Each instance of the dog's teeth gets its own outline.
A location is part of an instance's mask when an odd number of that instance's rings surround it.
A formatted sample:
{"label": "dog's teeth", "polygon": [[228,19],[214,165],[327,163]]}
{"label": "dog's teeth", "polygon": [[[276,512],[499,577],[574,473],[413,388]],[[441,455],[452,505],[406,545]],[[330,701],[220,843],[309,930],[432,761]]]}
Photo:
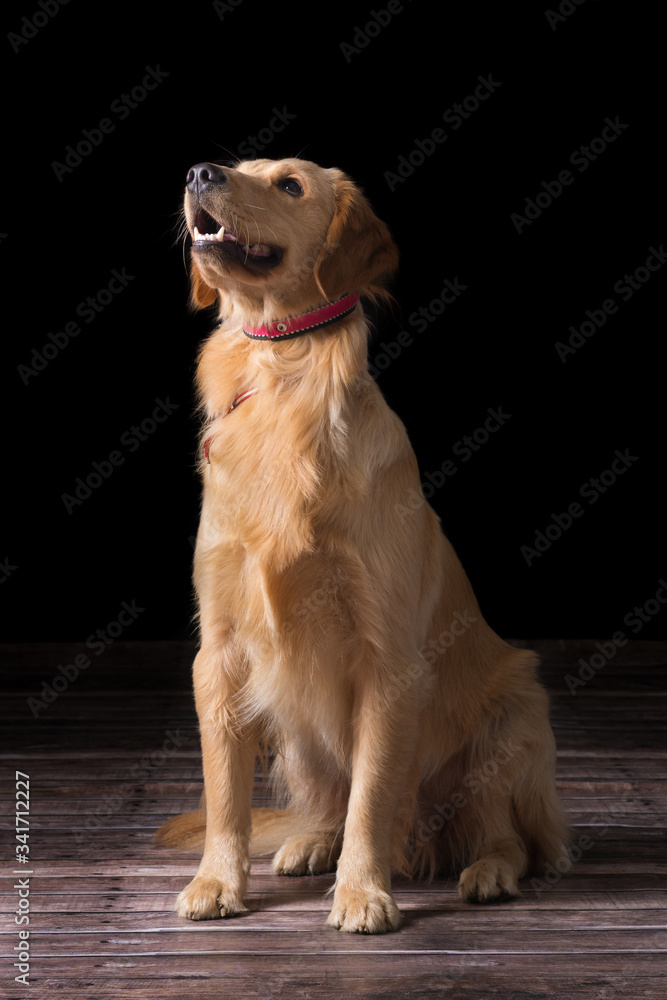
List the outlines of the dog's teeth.
{"label": "dog's teeth", "polygon": [[223,242],[226,238],[227,240],[234,239],[230,234],[226,234],[224,225],[223,227],[222,225],[217,233],[200,233],[196,225],[194,228],[194,241],[212,241]]}
{"label": "dog's teeth", "polygon": [[[227,232],[224,226],[221,226],[217,233],[200,233],[196,225],[193,229],[195,242],[209,241],[210,242],[220,242],[229,241],[238,242],[237,238],[232,234]],[[245,243],[239,245],[244,252],[256,256],[270,256],[271,250],[269,246],[264,244],[259,243],[251,244]]]}

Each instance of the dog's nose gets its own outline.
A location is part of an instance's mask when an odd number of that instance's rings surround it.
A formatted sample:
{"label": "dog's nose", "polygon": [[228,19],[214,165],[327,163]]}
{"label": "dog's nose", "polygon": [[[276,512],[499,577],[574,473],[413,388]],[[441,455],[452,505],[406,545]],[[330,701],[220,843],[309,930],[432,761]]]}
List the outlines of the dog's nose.
{"label": "dog's nose", "polygon": [[188,189],[192,192],[196,193],[213,184],[218,185],[226,183],[227,179],[225,174],[223,168],[211,163],[204,162],[193,166],[188,173],[186,181]]}

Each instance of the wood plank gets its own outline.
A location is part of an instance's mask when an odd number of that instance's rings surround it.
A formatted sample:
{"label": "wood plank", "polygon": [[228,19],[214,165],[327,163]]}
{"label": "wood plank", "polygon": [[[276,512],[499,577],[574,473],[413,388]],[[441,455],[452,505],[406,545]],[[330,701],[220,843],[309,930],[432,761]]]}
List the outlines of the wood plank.
{"label": "wood plank", "polygon": [[[183,953],[127,956],[127,962],[123,963],[108,956],[42,956],[35,965],[35,976],[69,979],[76,974],[100,980],[115,979],[131,970],[131,979],[149,982],[169,977],[196,982],[201,978],[242,975],[258,978],[271,975],[273,969],[288,969],[296,981],[319,983],[329,976],[351,975],[375,979],[380,968],[388,979],[402,981],[404,991],[417,974],[441,976],[447,973],[466,976],[473,981],[482,973],[500,973],[501,979],[525,976],[528,985],[543,978],[552,984],[578,982],[591,976],[605,977],[614,973],[621,977],[630,978],[640,970],[642,976],[663,978],[667,973],[667,955],[662,952],[651,953],[626,950],[578,953],[554,952],[548,949],[542,953],[486,953],[443,951],[439,954],[410,954],[398,949],[375,949],[374,945],[382,936],[345,935],[328,927],[321,936],[338,938],[344,943],[337,949],[318,950],[313,955],[315,963],[303,961],[309,954],[296,941],[291,955],[257,952],[239,953],[227,948],[211,952],[194,948]],[[398,938],[396,934],[383,937],[386,942]],[[660,1000],[664,1000],[664,982],[661,982]],[[364,950],[358,942],[368,945]]]}
{"label": "wood plank", "polygon": [[[165,813],[172,815],[179,811],[181,802],[187,809],[197,809],[203,787],[200,767],[184,766],[165,774],[165,768],[152,768],[147,780],[137,781],[129,769],[122,768],[114,769],[116,777],[106,774],[95,782],[91,773],[88,781],[77,778],[77,783],[69,783],[55,778],[51,781],[31,779],[31,811],[35,810],[34,816],[42,811],[64,813],[81,801],[90,802],[115,800],[119,795],[163,803]],[[591,803],[597,800],[615,800],[621,803],[627,799],[654,799],[659,802],[667,799],[667,782],[654,778],[629,779],[625,777],[597,780],[583,776],[579,778],[568,777],[557,780],[557,788],[568,812],[583,803]],[[258,780],[254,787],[253,795],[259,798],[267,799],[266,785]],[[7,804],[14,801],[14,794],[0,797]]]}
{"label": "wood plank", "polygon": [[[84,883],[86,879],[67,879],[67,887],[61,885],[60,891],[41,888],[48,879],[32,880],[37,887],[31,890],[31,912],[36,915],[36,926],[53,931],[61,926],[50,918],[66,921],[68,928],[73,915],[85,914],[90,928],[92,917],[104,916],[101,922],[107,925],[110,919],[134,919],[132,913],[171,915],[176,897],[187,881],[182,876],[152,878],[143,891],[111,885],[111,880],[93,890],[88,879],[88,889],[72,888],[72,883]],[[606,912],[618,925],[619,911],[623,911],[623,921],[632,919],[627,915],[639,910],[667,923],[667,891],[663,888],[638,890],[633,888],[625,890],[600,886],[599,891],[566,889],[549,895],[548,904],[531,893],[511,903],[511,923],[515,929],[520,923],[520,915],[533,924],[547,924],[558,911],[585,912],[591,920]],[[450,914],[466,912],[483,927],[488,921],[508,921],[505,910],[469,906],[461,902],[452,883],[448,890],[401,889],[394,887],[394,895],[400,910],[445,910]],[[253,911],[329,911],[331,903],[322,890],[291,890],[289,895],[279,886],[264,884],[248,890],[245,896],[246,904]],[[0,902],[0,911],[8,917],[11,933],[15,908],[8,896]]]}
{"label": "wood plank", "polygon": [[[617,909],[583,909],[580,897],[579,907],[556,910],[527,908],[521,911],[515,904],[487,907],[457,906],[455,900],[430,902],[413,894],[413,898],[398,897],[397,902],[403,914],[418,915],[433,922],[433,930],[448,939],[450,934],[460,933],[502,935],[571,931],[590,932],[635,930],[664,931],[667,927],[667,909],[631,909],[623,914],[621,923]],[[172,934],[176,931],[199,932],[204,924],[183,920],[173,912],[174,896],[164,896],[169,904],[160,908],[122,910],[123,896],[113,897],[114,909],[103,908],[91,911],[97,914],[96,927],[91,927],[90,913],[83,909],[84,900],[80,900],[81,909],[49,910],[52,899],[30,908],[35,936],[58,934],[64,936],[103,933],[132,933],[138,935]],[[331,907],[331,899],[313,896],[299,907],[284,905],[264,906],[262,897],[247,896],[246,901],[252,916],[244,916],[238,930],[297,932],[311,931],[323,923]],[[6,939],[16,937],[15,929],[11,927],[4,933]],[[231,928],[235,920],[220,922]],[[404,937],[403,943],[407,948],[409,941]],[[212,927],[211,921],[204,926]]]}
{"label": "wood plank", "polygon": [[[593,996],[598,1000],[620,1000],[629,994],[635,1000],[664,1000],[664,985],[657,976],[620,976],[602,971],[588,976],[583,969],[584,984],[568,978],[567,982],[521,969],[508,974],[478,970],[471,975],[451,971],[446,965],[440,973],[415,972],[407,985],[397,985],[397,979],[383,973],[369,982],[362,969],[359,976],[323,971],[321,980],[314,968],[308,974],[284,968],[285,960],[271,968],[254,975],[254,962],[243,973],[220,968],[217,974],[180,974],[175,983],[165,980],[159,984],[159,996],[167,1000],[173,997],[182,1000],[185,990],[192,991],[202,1000],[238,997],[240,992],[248,1000],[269,1000],[274,997],[305,997],[315,1000],[361,997],[367,1000],[428,1000],[445,995],[462,1000],[514,1000],[524,996],[535,1000],[576,1000]],[[95,1000],[101,996],[108,998],[127,997],[145,1000],[156,995],[152,980],[139,979],[125,990],[112,981],[93,978],[89,975],[70,980],[39,980],[39,989],[45,997],[74,996]]]}
{"label": "wood plank", "polygon": [[[89,781],[98,774],[101,781],[127,777],[129,769],[145,755],[156,750],[156,744],[147,744],[142,754],[131,747],[122,752],[116,747],[102,754],[98,748],[86,757],[85,750],[75,756],[58,756],[57,751],[5,756],[5,765],[10,769],[28,764],[33,767],[34,779],[45,784],[58,780],[58,787],[66,788],[79,778],[83,781]],[[563,748],[558,750],[557,775],[559,781],[624,781],[632,788],[632,782],[642,780],[666,781],[667,753],[658,750],[633,756],[632,750],[621,756],[615,748],[576,752]],[[171,780],[171,767],[177,769],[173,780],[182,780],[182,768],[202,767],[198,746],[187,745],[171,752],[164,770],[160,772],[160,780]],[[14,798],[4,788],[1,796]],[[93,774],[92,766],[97,769]]]}
{"label": "wood plank", "polygon": [[[108,785],[109,794],[100,794],[100,787],[90,785],[77,796],[65,794],[59,789],[47,796],[41,787],[31,795],[30,814],[33,819],[63,815],[75,817],[88,814],[97,807],[111,809],[116,813],[122,813],[123,805],[131,802],[132,815],[167,815],[197,807],[199,797],[192,782],[193,792],[187,795],[158,795],[152,782],[139,783],[135,781]],[[629,794],[617,795],[561,795],[561,800],[568,816],[584,816],[590,812],[604,812],[610,816],[658,817],[667,815],[667,795],[656,796]],[[267,798],[268,792],[263,781],[259,779],[255,782],[253,793],[256,797]],[[174,785],[174,789],[182,790],[182,786]],[[667,792],[667,783],[662,791]]]}
{"label": "wood plank", "polygon": [[291,928],[286,917],[282,929],[269,929],[262,914],[255,927],[255,913],[246,913],[231,920],[188,922],[186,926],[156,933],[133,931],[117,936],[94,927],[88,933],[54,934],[37,930],[31,934],[31,965],[56,954],[78,957],[100,958],[110,956],[128,958],[158,955],[223,955],[236,953],[259,955],[290,955],[296,945],[302,955],[337,954],[395,954],[397,949],[404,953],[500,955],[583,955],[589,952],[599,955],[625,953],[667,955],[664,928],[655,929],[624,927],[616,931],[587,929],[585,936],[577,930],[560,930],[557,934],[539,929],[531,933],[523,929],[519,936],[510,930],[495,929],[486,933],[474,930],[454,931],[447,926],[447,915],[434,914],[422,915],[415,910],[405,914],[399,934],[355,935],[337,932],[326,926],[324,914],[320,917],[322,928],[313,927],[311,922],[301,928]]}
{"label": "wood plank", "polygon": [[[153,878],[168,875],[190,879],[196,870],[200,854],[162,850],[158,853],[153,853],[147,860],[135,859],[130,860],[93,858],[87,860],[80,853],[71,858],[51,858],[39,862],[36,874],[42,877],[106,877]],[[596,859],[591,862],[579,861],[574,869],[549,891],[554,892],[566,885],[569,889],[576,874],[577,884],[581,889],[630,888],[666,888],[667,862],[646,861],[638,851],[638,857],[632,862]],[[319,886],[318,879],[331,879],[331,874],[293,878],[280,877],[280,882],[292,886],[302,885],[307,881]],[[252,859],[252,875],[264,877],[271,875],[271,861],[267,859]],[[391,883],[395,887],[407,884],[401,877],[395,876]],[[408,881],[407,885],[423,887],[430,884]]]}
{"label": "wood plank", "polygon": [[[397,985],[397,978],[383,973],[368,979],[362,969],[359,976],[323,970],[319,978],[320,961],[308,974],[285,966],[285,960],[277,960],[273,968],[254,973],[255,960],[242,973],[221,968],[217,974],[180,974],[174,982],[165,978],[159,985],[159,996],[165,1000],[181,999],[187,989],[203,1000],[238,997],[240,992],[246,1000],[269,1000],[274,997],[302,997],[317,1000],[361,997],[365,1000],[428,1000],[447,995],[458,1000],[514,1000],[521,996],[536,1000],[580,1000],[594,996],[598,1000],[619,1000],[630,995],[635,1000],[664,1000],[664,985],[658,972],[653,976],[598,972],[589,975],[582,969],[579,974],[585,982],[532,973],[527,969],[514,970],[508,974],[482,969],[470,974],[451,969],[448,962],[438,974],[415,971],[407,985]],[[89,975],[69,980],[39,979],[39,987],[45,997],[82,997],[87,999],[126,997],[146,1000],[156,995],[152,980],[140,979],[123,988],[112,981],[93,978]]]}
{"label": "wood plank", "polygon": [[[139,755],[147,751],[155,750],[161,746],[167,729],[177,729],[179,724],[178,720],[169,719],[164,726],[150,726],[125,729],[121,726],[109,728],[100,723],[96,727],[92,721],[81,727],[67,721],[56,721],[39,735],[29,726],[3,727],[4,742],[21,751],[5,757],[9,764],[28,760],[31,749],[40,749],[45,755],[51,750],[56,751],[62,744],[62,733],[67,729],[67,743],[72,751],[85,750],[94,745],[101,751],[115,751],[120,746]],[[641,767],[640,763],[635,764],[632,760],[633,753],[644,754],[650,768],[653,761],[664,760],[666,739],[664,732],[641,731],[641,726],[634,719],[632,724],[608,728],[600,726],[584,731],[574,726],[568,731],[560,729],[557,736],[558,755],[575,757],[585,741],[587,759],[628,757],[629,766]],[[103,714],[100,706],[98,716]]]}
{"label": "wood plank", "polygon": [[[153,856],[168,859],[175,848],[154,847],[151,839],[159,824],[153,816],[150,823],[141,828],[122,826],[111,817],[109,822],[100,824],[99,829],[90,830],[83,824],[78,827],[66,823],[62,816],[58,822],[45,829],[31,828],[31,843],[37,850],[35,855],[44,859],[60,857],[62,850],[68,850],[67,831],[81,829],[100,852],[112,850],[119,840],[117,831],[123,829],[124,854],[136,850],[149,850]],[[598,826],[588,823],[572,824],[578,837],[588,835],[595,845],[591,848],[585,846],[586,856],[609,856],[615,853],[619,856],[631,855],[633,851],[643,851],[645,857],[655,854],[663,856],[667,848],[667,831],[661,828],[635,826],[619,823],[617,818],[604,815]]]}

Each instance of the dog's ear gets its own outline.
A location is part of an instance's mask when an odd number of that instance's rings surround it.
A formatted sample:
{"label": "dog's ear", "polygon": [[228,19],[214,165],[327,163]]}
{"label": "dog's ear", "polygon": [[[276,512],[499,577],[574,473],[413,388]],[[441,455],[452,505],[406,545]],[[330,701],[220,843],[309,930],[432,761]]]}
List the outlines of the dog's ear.
{"label": "dog's ear", "polygon": [[203,279],[194,261],[192,261],[190,268],[191,289],[190,292],[190,307],[194,310],[202,309],[215,304],[217,300],[217,295],[215,289],[211,288]]}
{"label": "dog's ear", "polygon": [[314,268],[314,276],[319,289],[330,301],[348,292],[357,292],[373,298],[391,298],[383,283],[393,276],[398,266],[398,250],[387,227],[375,214],[369,203],[357,186],[341,172],[335,171],[335,199],[334,214]]}

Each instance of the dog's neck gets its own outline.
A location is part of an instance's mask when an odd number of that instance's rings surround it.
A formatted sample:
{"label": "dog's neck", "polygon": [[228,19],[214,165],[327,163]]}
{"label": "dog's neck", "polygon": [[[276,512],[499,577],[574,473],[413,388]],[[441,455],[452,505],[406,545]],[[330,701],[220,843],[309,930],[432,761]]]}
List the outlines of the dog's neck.
{"label": "dog's neck", "polygon": [[345,315],[339,316],[324,327],[311,330],[308,335],[272,341],[253,339],[244,334],[244,321],[237,306],[203,346],[198,373],[198,385],[200,401],[209,422],[228,413],[239,395],[253,388],[264,397],[279,392],[281,400],[280,410],[284,409],[288,397],[301,408],[311,411],[312,426],[316,426],[329,409],[338,410],[342,402],[342,398],[367,372],[367,346],[368,328],[361,303],[356,301]]}

